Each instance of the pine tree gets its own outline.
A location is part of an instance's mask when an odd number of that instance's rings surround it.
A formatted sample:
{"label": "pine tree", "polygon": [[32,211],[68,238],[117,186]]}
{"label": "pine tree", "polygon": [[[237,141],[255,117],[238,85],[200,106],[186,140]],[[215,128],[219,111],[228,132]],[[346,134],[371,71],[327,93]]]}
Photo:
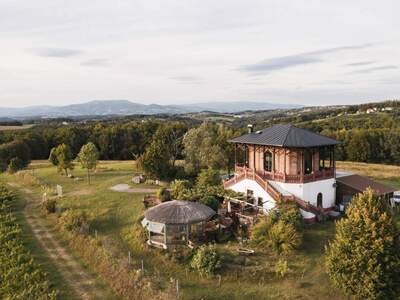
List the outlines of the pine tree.
{"label": "pine tree", "polygon": [[338,221],[336,227],[336,236],[326,249],[326,265],[328,274],[336,286],[343,289],[346,293],[351,294],[360,299],[393,299],[399,295],[400,283],[400,259],[399,232],[390,213],[389,213],[384,199],[374,196],[373,191],[369,188],[367,191],[356,196],[347,210],[347,218]]}

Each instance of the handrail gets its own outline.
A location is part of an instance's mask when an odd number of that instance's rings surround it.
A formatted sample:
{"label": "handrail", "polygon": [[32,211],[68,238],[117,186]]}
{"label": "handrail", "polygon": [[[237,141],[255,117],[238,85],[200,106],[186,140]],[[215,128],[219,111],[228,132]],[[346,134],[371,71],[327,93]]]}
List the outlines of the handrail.
{"label": "handrail", "polygon": [[[325,212],[321,209],[295,196],[296,195],[285,196],[272,185],[267,182],[269,181],[265,179],[252,169],[245,167],[240,167],[235,170],[242,170],[242,172],[239,171],[237,175],[230,179],[224,182],[224,187],[227,188],[243,179],[250,179],[256,181],[276,202],[281,200],[286,201],[293,201],[301,208],[306,211],[308,211],[317,215]],[[329,170],[323,170],[322,173],[323,175],[333,173],[333,171]],[[315,176],[315,174],[310,174],[308,175]],[[299,175],[293,175],[296,176],[301,176]],[[239,201],[235,199],[233,200]]]}

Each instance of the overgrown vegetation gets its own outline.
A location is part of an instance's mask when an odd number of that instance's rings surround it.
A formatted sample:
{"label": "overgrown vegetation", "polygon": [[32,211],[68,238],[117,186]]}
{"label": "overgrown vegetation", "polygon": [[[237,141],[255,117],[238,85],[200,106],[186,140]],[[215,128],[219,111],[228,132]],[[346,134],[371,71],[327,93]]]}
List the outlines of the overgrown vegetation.
{"label": "overgrown vegetation", "polygon": [[370,189],[355,197],[347,210],[347,218],[337,221],[335,238],[326,249],[326,265],[327,271],[334,284],[359,299],[394,299],[400,295],[400,251],[399,230],[387,208],[387,203],[381,198],[374,196],[373,191]]}
{"label": "overgrown vegetation", "polygon": [[203,245],[198,248],[190,263],[191,267],[197,271],[202,275],[211,275],[221,268],[222,264],[222,258],[215,246],[211,245]]}
{"label": "overgrown vegetation", "polygon": [[52,299],[56,299],[57,292],[52,290],[46,274],[41,270],[34,261],[30,253],[25,247],[22,238],[22,232],[12,211],[13,207],[11,202],[15,201],[15,196],[3,186],[0,184],[0,283],[0,299],[39,299],[43,300]]}
{"label": "overgrown vegetation", "polygon": [[278,208],[278,210],[273,211],[253,227],[251,231],[251,244],[261,247],[267,247],[272,250],[278,255],[290,253],[301,245],[302,241],[302,218],[297,207],[287,204],[281,204]]}

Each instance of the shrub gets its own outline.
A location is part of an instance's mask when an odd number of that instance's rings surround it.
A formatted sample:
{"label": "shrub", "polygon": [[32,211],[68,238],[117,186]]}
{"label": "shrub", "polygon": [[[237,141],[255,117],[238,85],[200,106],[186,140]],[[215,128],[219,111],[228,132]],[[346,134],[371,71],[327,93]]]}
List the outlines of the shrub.
{"label": "shrub", "polygon": [[42,206],[45,212],[49,214],[51,213],[55,213],[56,211],[56,200],[54,199],[48,199],[43,202],[42,201]]}
{"label": "shrub", "polygon": [[294,204],[288,203],[283,204],[279,205],[278,210],[279,208],[279,220],[280,220],[286,224],[290,224],[294,226],[295,228],[299,229],[302,227],[303,223],[303,218],[298,207]]}
{"label": "shrub", "polygon": [[167,188],[164,187],[160,188],[157,192],[157,196],[160,200],[162,202],[170,201],[171,199],[171,194],[169,190]]}
{"label": "shrub", "polygon": [[7,169],[9,173],[13,174],[22,169],[23,169],[23,162],[17,157],[15,157],[11,159],[8,165]]}
{"label": "shrub", "polygon": [[268,242],[271,248],[278,254],[287,254],[299,247],[302,241],[301,235],[297,232],[295,227],[291,224],[287,224],[282,221],[278,221],[278,222],[272,225],[268,232]]}
{"label": "shrub", "polygon": [[288,264],[287,260],[280,258],[276,263],[275,268],[275,272],[277,276],[283,278],[288,272],[289,271]]}
{"label": "shrub", "polygon": [[400,258],[399,231],[391,215],[386,209],[385,200],[374,196],[373,191],[370,189],[355,197],[347,210],[347,218],[341,220],[336,223],[336,236],[326,249],[326,263],[327,273],[337,287],[341,288],[347,293],[361,299],[394,299],[399,295],[400,289],[399,279],[400,275]]}
{"label": "shrub", "polygon": [[185,200],[190,200],[192,194],[191,191],[191,186],[189,181],[187,180],[175,180],[171,185],[171,192],[172,196],[174,199]]}
{"label": "shrub", "polygon": [[199,247],[192,259],[190,265],[193,269],[197,270],[201,275],[210,275],[214,273],[221,268],[222,263],[222,259],[215,246],[211,245],[204,245]]}
{"label": "shrub", "polygon": [[220,204],[218,199],[215,197],[211,195],[206,195],[206,196],[200,199],[200,202],[205,205],[211,208],[215,211],[219,210],[218,209]]}
{"label": "shrub", "polygon": [[268,233],[273,224],[273,219],[269,216],[266,218],[261,219],[258,223],[251,227],[250,236],[250,240],[253,245],[255,245],[263,247],[267,247],[269,246]]}
{"label": "shrub", "polygon": [[66,210],[61,216],[59,220],[60,224],[61,224],[62,228],[68,231],[81,232],[88,229],[89,225],[87,216],[85,212],[74,210]]}
{"label": "shrub", "polygon": [[199,188],[211,186],[217,186],[222,184],[221,178],[218,170],[210,169],[203,169],[199,174],[196,180],[196,188]]}

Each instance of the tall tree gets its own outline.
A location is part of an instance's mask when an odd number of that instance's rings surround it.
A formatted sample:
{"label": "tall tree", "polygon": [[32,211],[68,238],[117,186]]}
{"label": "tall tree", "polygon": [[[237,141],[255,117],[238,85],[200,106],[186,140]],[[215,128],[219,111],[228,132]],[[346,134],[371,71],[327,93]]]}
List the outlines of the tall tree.
{"label": "tall tree", "polygon": [[211,168],[216,169],[227,168],[229,160],[229,155],[225,152],[222,144],[220,144],[218,125],[210,124],[205,122],[200,127],[189,130],[186,134],[183,140],[185,160],[185,168],[187,172],[193,173],[197,174],[202,168]]}
{"label": "tall tree", "polygon": [[168,151],[164,151],[164,146],[158,141],[154,140],[139,159],[139,164],[146,174],[152,178],[159,179],[163,179],[169,177],[171,173],[172,168],[170,162],[170,158],[168,154]]}
{"label": "tall tree", "polygon": [[96,169],[97,164],[98,162],[99,154],[98,150],[94,144],[90,142],[84,145],[83,145],[79,152],[77,157],[79,162],[80,162],[82,168],[87,170],[88,185],[89,183],[90,185],[90,180],[91,172]]}
{"label": "tall tree", "polygon": [[385,200],[374,196],[373,191],[370,189],[365,192],[356,196],[347,210],[347,218],[337,221],[335,238],[328,246],[326,250],[327,257],[326,262],[327,271],[335,285],[360,299],[394,299],[399,296],[400,288],[400,259],[399,232],[391,215],[387,210]]}

